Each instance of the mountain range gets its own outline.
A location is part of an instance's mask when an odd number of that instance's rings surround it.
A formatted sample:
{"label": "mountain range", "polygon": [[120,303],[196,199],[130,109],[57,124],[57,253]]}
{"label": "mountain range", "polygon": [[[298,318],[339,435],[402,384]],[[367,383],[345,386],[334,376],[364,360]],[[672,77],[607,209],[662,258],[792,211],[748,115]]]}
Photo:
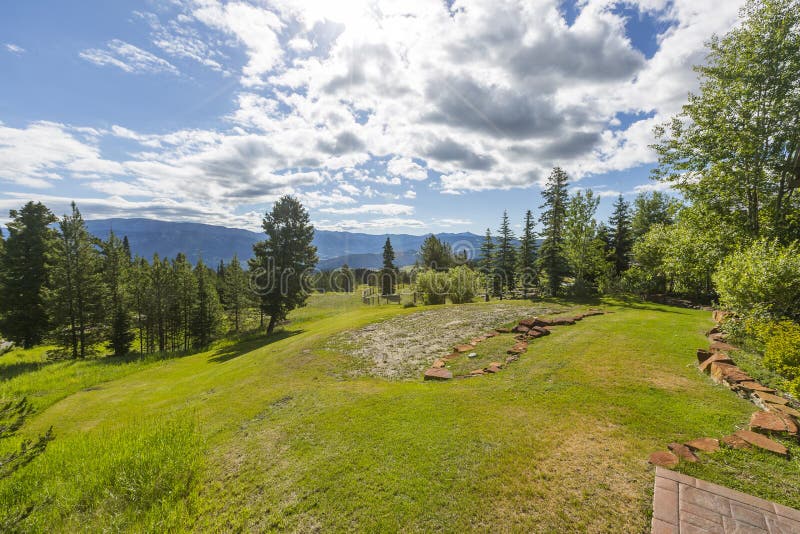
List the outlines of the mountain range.
{"label": "mountain range", "polygon": [[[193,262],[201,258],[206,264],[215,265],[222,261],[229,262],[236,254],[240,260],[245,261],[251,257],[253,244],[264,239],[264,234],[241,229],[196,223],[163,221],[137,218],[115,218],[109,219],[86,220],[89,233],[106,240],[111,230],[119,237],[127,236],[134,255],[150,258],[156,253],[161,257],[174,257],[181,251]],[[382,264],[382,249],[388,236],[396,253],[396,264],[400,266],[413,265],[417,259],[417,254],[425,238],[431,235],[389,234],[378,235],[341,231],[316,230],[314,240],[320,260],[318,267],[323,270],[339,267],[346,263],[352,268],[380,268]],[[465,250],[473,258],[477,253],[484,237],[468,233],[444,233],[436,234],[439,239],[451,245],[456,251]]]}

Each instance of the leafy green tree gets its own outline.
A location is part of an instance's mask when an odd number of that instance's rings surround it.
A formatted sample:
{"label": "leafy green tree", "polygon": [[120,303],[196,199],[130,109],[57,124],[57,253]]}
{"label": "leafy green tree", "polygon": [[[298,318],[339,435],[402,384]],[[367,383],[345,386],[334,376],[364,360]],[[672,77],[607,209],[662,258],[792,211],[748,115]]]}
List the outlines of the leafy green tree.
{"label": "leafy green tree", "polygon": [[573,292],[578,295],[585,295],[592,289],[597,276],[603,271],[604,257],[603,243],[597,236],[597,223],[594,217],[599,203],[599,197],[594,196],[592,190],[587,190],[585,196],[580,190],[572,196],[567,204],[564,226],[564,236],[563,251],[571,272],[574,277]]}
{"label": "leafy green tree", "polygon": [[106,311],[111,317],[110,333],[108,337],[109,346],[116,356],[125,356],[129,351],[134,339],[129,311],[129,298],[130,259],[122,241],[111,231],[108,240],[101,243],[102,265],[102,276],[107,292],[108,301],[105,307]]}
{"label": "leafy green tree", "polygon": [[250,271],[256,275],[255,281],[259,286],[262,311],[271,317],[267,330],[271,334],[278,322],[285,319],[289,311],[305,304],[308,294],[308,271],[314,268],[318,260],[316,250],[312,243],[314,231],[307,212],[298,200],[290,196],[283,196],[275,204],[271,212],[266,214],[263,221],[263,227],[268,239],[254,245],[254,257],[250,262]]}
{"label": "leafy green tree", "polygon": [[204,265],[201,258],[196,265],[194,271],[197,282],[197,296],[192,323],[192,330],[195,346],[200,347],[207,347],[222,328],[222,310],[217,289],[217,275],[215,271]]}
{"label": "leafy green tree", "polygon": [[520,240],[520,244],[518,258],[518,272],[520,279],[521,285],[526,294],[534,285],[537,279],[536,264],[537,260],[536,247],[536,234],[534,228],[535,222],[531,210],[526,212],[522,236]]}
{"label": "leafy green tree", "polygon": [[495,252],[496,246],[491,234],[491,230],[487,228],[484,240],[481,245],[480,251],[481,255],[479,262],[479,266],[487,281],[487,290],[496,295],[500,294],[502,290],[502,280],[497,276],[496,269],[496,263]]}
{"label": "leafy green tree", "polygon": [[749,0],[742,11],[742,23],[721,38],[714,37],[708,44],[707,64],[696,68],[700,75],[700,94],[691,95],[681,114],[655,131],[658,141],[654,147],[659,155],[659,165],[654,174],[656,178],[672,184],[695,206],[705,208],[715,220],[739,229],[749,238],[774,237],[789,242],[800,237],[800,195],[795,194],[800,184],[800,92],[796,83],[800,72],[800,0]]}
{"label": "leafy green tree", "polygon": [[460,265],[450,269],[447,273],[449,277],[449,294],[452,304],[458,304],[467,303],[472,301],[477,293],[485,286],[485,281],[480,273],[471,269],[465,265]]}
{"label": "leafy green tree", "polygon": [[390,239],[387,237],[383,250],[383,263],[381,275],[381,279],[382,295],[393,295],[395,292],[395,284],[397,268],[394,263],[395,255]]}
{"label": "leafy green tree", "polygon": [[431,234],[424,241],[421,247],[420,252],[422,264],[425,268],[445,271],[453,265],[454,261],[452,249],[450,245],[439,240],[435,235]]}
{"label": "leafy green tree", "polygon": [[653,225],[660,224],[668,225],[673,223],[676,215],[680,207],[680,202],[659,191],[655,191],[650,193],[639,193],[635,199],[631,224],[632,241],[634,242],[638,240],[648,232]]}
{"label": "leafy green tree", "polygon": [[450,291],[450,275],[446,272],[430,269],[418,273],[415,281],[416,289],[422,296],[423,302],[428,305],[445,304],[447,295]]}
{"label": "leafy green tree", "polygon": [[103,305],[106,297],[106,288],[103,282],[102,263],[96,240],[88,232],[81,214],[73,201],[71,214],[63,216],[59,223],[59,234],[54,246],[51,276],[51,289],[48,293],[58,343],[73,359],[84,358],[92,352],[93,346],[104,338],[105,312]]}
{"label": "leafy green tree", "polygon": [[55,233],[49,226],[57,220],[50,210],[40,203],[29,202],[19,210],[11,210],[8,215],[12,220],[7,224],[8,234],[4,247],[5,251],[0,259],[0,331],[7,338],[24,347],[30,347],[41,342],[49,327],[48,313],[45,301],[45,289],[48,277],[47,266],[48,258],[55,239]]}
{"label": "leafy green tree", "polygon": [[610,218],[611,238],[614,272],[618,276],[629,268],[632,242],[630,215],[630,207],[621,194],[620,194],[614,204],[612,216]]}
{"label": "leafy green tree", "polygon": [[225,307],[233,321],[234,331],[238,333],[242,324],[243,314],[250,306],[252,302],[251,293],[249,289],[249,281],[247,273],[242,267],[237,255],[235,255],[226,267],[224,271],[225,303]]}
{"label": "leafy green tree", "polygon": [[495,254],[495,274],[501,280],[502,286],[501,290],[514,290],[516,286],[516,252],[513,241],[515,237],[511,229],[508,216],[506,211],[504,211],[499,232],[499,239]]}
{"label": "leafy green tree", "polygon": [[568,271],[568,265],[563,251],[564,241],[564,228],[568,198],[568,176],[561,168],[555,167],[548,178],[545,188],[542,192],[544,204],[539,208],[543,210],[540,219],[543,228],[542,235],[544,239],[539,252],[539,264],[547,279],[546,287],[550,295],[558,295],[564,278]]}

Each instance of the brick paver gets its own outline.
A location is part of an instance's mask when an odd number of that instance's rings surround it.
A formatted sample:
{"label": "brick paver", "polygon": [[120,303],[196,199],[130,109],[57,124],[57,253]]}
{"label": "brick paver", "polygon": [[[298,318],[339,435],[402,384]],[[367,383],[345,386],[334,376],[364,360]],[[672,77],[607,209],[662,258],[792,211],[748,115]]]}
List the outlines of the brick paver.
{"label": "brick paver", "polygon": [[652,534],[718,533],[723,534],[739,533],[766,534],[800,533],[800,511],[727,488],[713,484],[660,467],[656,467],[655,487],[653,505]]}

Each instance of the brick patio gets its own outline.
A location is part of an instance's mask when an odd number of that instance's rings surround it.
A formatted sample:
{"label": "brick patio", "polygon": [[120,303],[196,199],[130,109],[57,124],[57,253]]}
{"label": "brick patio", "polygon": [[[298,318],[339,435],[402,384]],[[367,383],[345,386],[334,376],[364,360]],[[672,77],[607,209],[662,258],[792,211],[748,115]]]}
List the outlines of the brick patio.
{"label": "brick patio", "polygon": [[800,533],[800,511],[656,466],[652,527],[652,534],[673,533],[744,533],[795,534]]}

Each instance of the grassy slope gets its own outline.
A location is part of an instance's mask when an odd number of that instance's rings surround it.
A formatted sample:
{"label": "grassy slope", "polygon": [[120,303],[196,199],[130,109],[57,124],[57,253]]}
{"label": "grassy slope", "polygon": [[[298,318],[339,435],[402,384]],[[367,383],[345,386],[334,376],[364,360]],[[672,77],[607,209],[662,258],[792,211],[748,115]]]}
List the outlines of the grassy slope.
{"label": "grassy slope", "polygon": [[[670,441],[722,435],[745,423],[754,407],[723,388],[711,385],[693,366],[693,350],[705,342],[701,332],[711,324],[707,313],[652,305],[613,308],[617,313],[588,319],[533,342],[529,351],[500,375],[444,383],[390,382],[374,378],[342,379],[341,370],[350,366],[347,357],[323,348],[327,339],[337,332],[402,313],[414,313],[395,306],[363,307],[346,296],[325,296],[296,314],[288,336],[266,345],[257,340],[147,366],[88,391],[79,391],[50,406],[24,427],[32,435],[53,425],[58,437],[46,454],[0,486],[0,502],[12,502],[29,494],[46,494],[51,500],[35,508],[25,527],[31,530],[107,527],[118,528],[270,529],[461,530],[485,529],[638,531],[647,529],[652,479],[646,456]],[[797,496],[774,486],[800,484],[798,460],[787,462],[751,452],[705,463],[698,474],[797,506]],[[741,476],[743,465],[772,478]],[[13,378],[4,388],[13,391]]]}

